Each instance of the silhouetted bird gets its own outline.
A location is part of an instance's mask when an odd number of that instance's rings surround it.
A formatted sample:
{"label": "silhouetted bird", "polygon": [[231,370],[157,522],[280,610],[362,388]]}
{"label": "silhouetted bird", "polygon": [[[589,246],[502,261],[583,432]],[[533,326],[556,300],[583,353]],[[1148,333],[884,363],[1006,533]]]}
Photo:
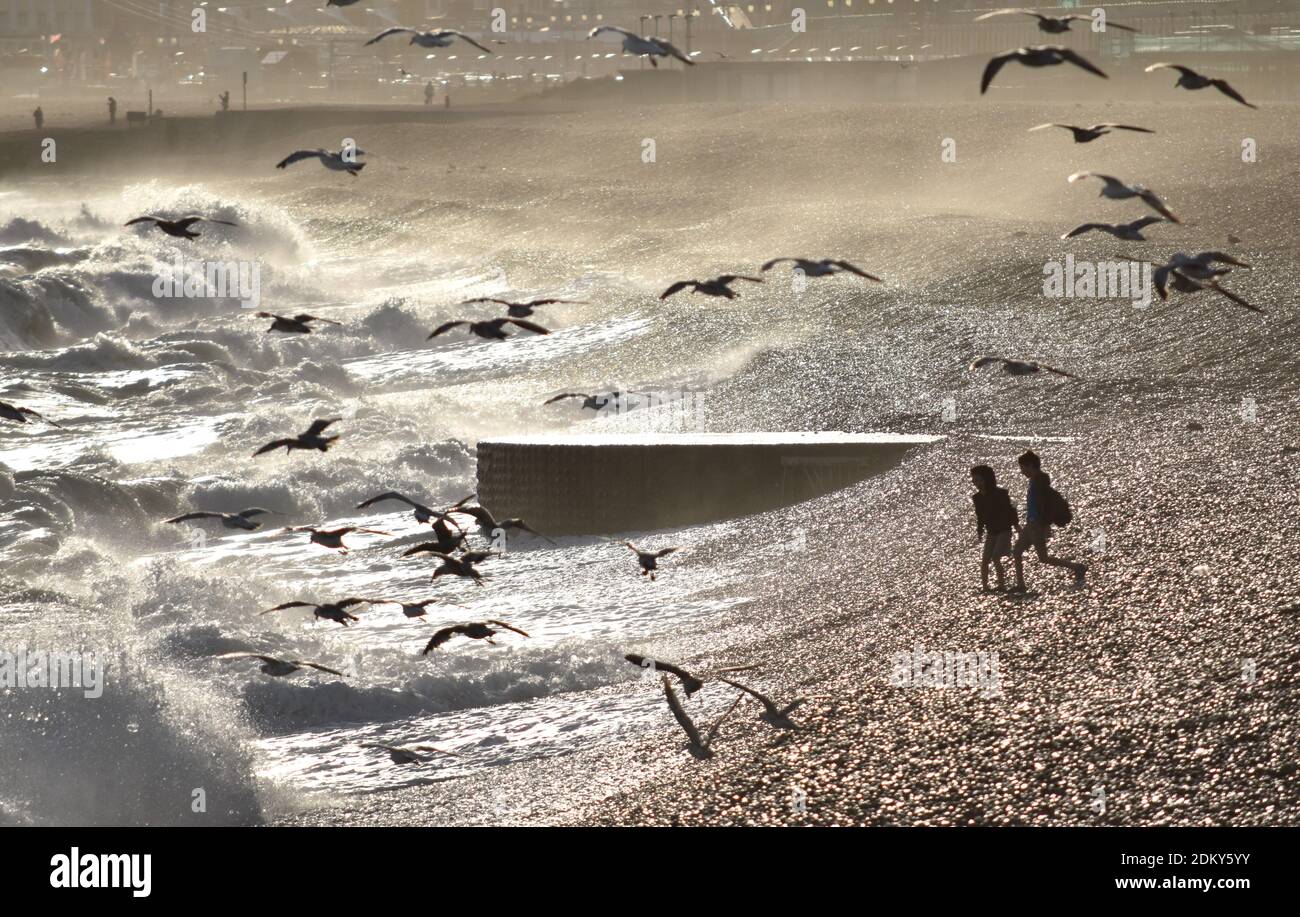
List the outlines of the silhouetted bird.
{"label": "silhouetted bird", "polygon": [[391,535],[389,532],[362,527],[348,526],[332,529],[321,529],[310,526],[289,527],[286,531],[294,532],[310,532],[310,542],[327,548],[337,550],[343,553],[348,553],[349,549],[342,541],[345,536],[354,533],[385,535]]}
{"label": "silhouetted bird", "polygon": [[504,329],[507,324],[513,324],[525,330],[541,335],[551,334],[549,330],[532,322],[523,319],[504,317],[483,321],[455,320],[443,323],[430,334],[426,340],[439,336],[461,325],[467,325],[470,332],[479,337],[490,340],[505,340],[509,338]]}
{"label": "silhouetted bird", "polygon": [[317,450],[323,452],[327,451],[332,443],[338,440],[338,436],[321,437],[321,433],[332,424],[338,422],[342,418],[316,419],[305,432],[296,437],[275,440],[265,445],[253,453],[254,457],[274,450],[283,447],[289,452],[296,450]]}
{"label": "silhouetted bird", "polygon": [[[974,21],[982,21],[993,17],[1010,14],[1023,14],[1032,16],[1037,19],[1037,26],[1040,31],[1051,34],[1062,34],[1070,31],[1070,25],[1071,21],[1092,22],[1092,17],[1085,15],[1073,14],[1062,17],[1051,17],[1029,10],[1018,8],[1006,8],[979,15]],[[1114,23],[1108,20],[1104,23],[1106,28],[1113,28],[1133,32],[1139,32],[1136,28]]]}
{"label": "silhouetted bird", "polygon": [[283,660],[276,657],[248,652],[233,652],[220,655],[215,658],[222,659],[247,658],[260,660],[264,663],[258,668],[265,674],[276,677],[284,677],[307,667],[338,676],[347,678],[345,674],[335,669],[312,662],[295,660]]}
{"label": "silhouetted bird", "polygon": [[625,660],[644,669],[671,673],[679,679],[688,697],[705,686],[703,681],[685,670],[673,664],[634,653],[624,655]]}
{"label": "silhouetted bird", "polygon": [[679,550],[679,547],[672,547],[664,548],[654,552],[643,551],[629,541],[620,541],[619,543],[627,547],[636,554],[641,570],[640,576],[648,576],[652,581],[656,579],[657,563],[659,559]]}
{"label": "silhouetted bird", "polygon": [[1028,129],[1032,132],[1054,127],[1069,130],[1072,134],[1075,143],[1088,143],[1115,130],[1123,130],[1135,132],[1156,133],[1151,129],[1115,123],[1106,123],[1098,124],[1088,127],[1081,127],[1073,125],[1058,123],[1044,123]]}
{"label": "silhouetted bird", "polygon": [[333,621],[348,627],[350,623],[360,619],[346,610],[353,606],[372,603],[367,598],[345,598],[339,601],[319,604],[299,601],[287,602],[259,613],[263,615],[278,611],[296,608],[312,608],[315,617]]}
{"label": "silhouetted bird", "polygon": [[364,46],[369,46],[391,35],[407,33],[412,35],[409,44],[418,45],[425,48],[448,47],[458,38],[489,54],[495,53],[463,33],[456,30],[444,29],[425,31],[404,27],[391,27],[382,31],[366,42]]}
{"label": "silhouetted bird", "polygon": [[165,523],[172,524],[203,519],[219,519],[224,528],[251,531],[257,530],[263,523],[254,521],[252,517],[264,514],[279,514],[274,511],[261,508],[250,508],[236,513],[229,513],[206,511],[196,511],[165,520]]}
{"label": "silhouetted bird", "polygon": [[1029,375],[1042,371],[1076,379],[1080,377],[1073,374],[1033,361],[1021,360],[992,356],[982,356],[970,363],[969,370],[974,371],[988,365],[995,364],[1000,364],[1003,372],[1012,375]]}
{"label": "silhouetted bird", "polygon": [[413,508],[414,518],[421,523],[430,523],[437,519],[446,519],[446,514],[411,499],[396,491],[388,491],[371,498],[357,505],[356,509],[365,509],[379,502],[387,500],[392,500],[404,503]]}
{"label": "silhouetted bird", "polygon": [[1113,224],[1093,222],[1082,224],[1059,237],[1065,239],[1076,237],[1092,231],[1100,231],[1111,235],[1119,239],[1134,241],[1147,241],[1141,231],[1148,226],[1167,221],[1161,217],[1147,216],[1129,223],[1123,224]]}
{"label": "silhouetted bird", "polygon": [[586,304],[585,301],[574,301],[551,298],[536,299],[526,302],[514,302],[498,298],[483,297],[464,301],[462,305],[482,303],[491,303],[506,306],[508,316],[515,318],[526,318],[532,315],[534,310],[541,306],[553,304]]}
{"label": "silhouetted bird", "polygon": [[488,620],[483,622],[475,622],[460,624],[442,628],[434,633],[422,651],[422,655],[426,655],[436,648],[447,642],[454,636],[459,635],[472,639],[482,639],[495,646],[495,642],[491,638],[499,631],[493,627],[515,632],[525,637],[530,636],[525,631],[504,622],[496,620]]}
{"label": "silhouetted bird", "polygon": [[458,556],[443,552],[431,551],[434,556],[440,559],[441,565],[432,574],[433,581],[442,576],[451,575],[469,579],[481,588],[483,576],[477,569],[476,565],[496,555],[491,552],[473,551],[468,551]]}
{"label": "silhouetted bird", "polygon": [[274,318],[273,324],[266,330],[276,332],[310,334],[312,330],[309,326],[310,322],[324,322],[336,325],[342,325],[337,321],[318,317],[305,313],[292,317],[288,317],[264,311],[260,311],[254,314],[261,318]]}
{"label": "silhouetted bird", "polygon": [[623,28],[607,25],[603,25],[592,29],[587,38],[593,38],[605,32],[613,32],[622,36],[621,48],[624,52],[640,56],[647,56],[652,66],[657,68],[657,57],[673,57],[690,66],[694,66],[694,62],[668,41],[655,37],[642,36]]}
{"label": "silhouetted bird", "polygon": [[363,167],[367,164],[355,160],[356,156],[366,155],[364,151],[357,149],[330,151],[323,149],[315,150],[301,150],[293,152],[277,164],[276,169],[285,169],[290,165],[306,159],[316,158],[328,170],[346,172],[355,178]]}
{"label": "silhouetted bird", "polygon": [[0,401],[0,418],[26,424],[31,417],[52,426],[64,429],[60,424],[46,418],[34,409],[19,407],[7,402]]}
{"label": "silhouetted bird", "polygon": [[377,604],[396,604],[401,606],[404,616],[408,618],[414,618],[426,616],[428,606],[440,604],[450,605],[460,608],[465,607],[439,598],[431,598],[415,602],[407,602],[399,600],[384,600],[378,599],[373,602]]}
{"label": "silhouetted bird", "polygon": [[796,270],[801,271],[806,277],[816,277],[829,276],[843,272],[848,272],[873,281],[882,282],[880,278],[868,273],[844,260],[827,259],[815,260],[800,258],[785,257],[770,260],[762,265],[761,270],[766,272],[779,263],[787,261],[793,262]]}
{"label": "silhouetted bird", "polygon": [[730,285],[738,280],[743,280],[754,283],[764,283],[761,278],[738,275],[723,275],[709,280],[684,280],[675,282],[662,293],[659,298],[663,300],[686,288],[692,288],[693,293],[729,299],[737,298],[739,294],[730,289]]}
{"label": "silhouetted bird", "polygon": [[760,715],[760,719],[778,728],[795,728],[796,724],[788,718],[792,711],[806,702],[806,698],[799,698],[782,707],[778,707],[776,703],[766,696],[754,689],[726,678],[719,678],[718,680],[752,696],[761,703],[765,711]]}
{"label": "silhouetted bird", "polygon": [[985,93],[993,78],[1007,62],[1014,60],[1026,66],[1036,68],[1061,64],[1067,62],[1103,78],[1107,78],[1106,74],[1073,50],[1063,46],[1030,46],[1009,51],[992,58],[986,66],[981,79],[981,94]]}
{"label": "silhouetted bird", "polygon": [[411,556],[418,553],[430,553],[449,554],[464,543],[467,536],[463,530],[452,531],[446,520],[439,518],[434,521],[432,526],[436,541],[419,544],[404,552],[403,556]]}
{"label": "silhouetted bird", "polygon": [[700,732],[685,710],[672,687],[667,675],[663,675],[662,680],[665,696],[672,714],[688,737],[689,742],[688,749],[692,755],[698,758],[712,758],[712,746],[718,730],[724,721],[736,707],[743,695],[737,697],[736,701],[720,716],[710,729],[706,736],[701,736]]}
{"label": "silhouetted bird", "polygon": [[361,747],[378,749],[388,752],[391,760],[396,764],[401,765],[426,763],[433,759],[427,753],[436,753],[450,756],[461,757],[458,753],[428,745],[406,746],[393,746],[381,743],[363,743]]}
{"label": "silhouetted bird", "polygon": [[199,222],[208,222],[231,226],[239,226],[233,222],[197,216],[191,216],[173,221],[153,216],[143,216],[128,221],[124,226],[129,226],[142,223],[151,223],[168,235],[173,237],[189,239],[199,238],[201,234],[191,231],[190,227]]}
{"label": "silhouetted bird", "polygon": [[1186,66],[1162,62],[1151,65],[1145,68],[1145,72],[1151,72],[1162,69],[1175,69],[1180,75],[1174,86],[1190,90],[1198,90],[1210,87],[1214,87],[1226,96],[1249,108],[1256,109],[1255,105],[1251,104],[1223,79],[1207,77]]}
{"label": "silhouetted bird", "polygon": [[1071,174],[1067,180],[1071,183],[1090,177],[1099,178],[1104,184],[1099,196],[1117,200],[1122,200],[1137,197],[1172,223],[1181,223],[1178,219],[1155,193],[1140,185],[1128,185],[1116,177],[1091,171],[1085,171]]}

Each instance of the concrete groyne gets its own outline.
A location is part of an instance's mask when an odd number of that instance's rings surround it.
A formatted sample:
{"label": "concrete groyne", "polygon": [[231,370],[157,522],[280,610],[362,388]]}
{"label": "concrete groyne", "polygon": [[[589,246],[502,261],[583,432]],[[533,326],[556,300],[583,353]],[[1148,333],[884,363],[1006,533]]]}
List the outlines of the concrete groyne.
{"label": "concrete groyne", "polygon": [[655,434],[537,436],[483,440],[478,443],[478,498],[497,518],[520,517],[547,534],[604,534],[696,524],[755,513],[811,499],[895,467],[912,450],[938,439],[929,436],[822,432],[817,433]]}

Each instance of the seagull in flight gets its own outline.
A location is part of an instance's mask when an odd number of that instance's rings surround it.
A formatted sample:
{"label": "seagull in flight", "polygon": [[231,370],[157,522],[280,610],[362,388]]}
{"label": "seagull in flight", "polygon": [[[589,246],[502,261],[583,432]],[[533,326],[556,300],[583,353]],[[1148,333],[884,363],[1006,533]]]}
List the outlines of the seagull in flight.
{"label": "seagull in flight", "polygon": [[681,549],[677,546],[664,548],[654,552],[645,551],[639,548],[629,541],[620,541],[616,543],[624,545],[636,554],[641,570],[640,576],[648,576],[651,581],[656,580],[657,564],[658,560]]}
{"label": "seagull in flight", "polygon": [[404,746],[396,746],[380,743],[363,743],[361,747],[378,749],[388,752],[392,762],[399,765],[416,764],[423,764],[432,760],[432,753],[460,757],[458,753],[428,745]]}
{"label": "seagull in flight", "polygon": [[1026,66],[1037,68],[1065,63],[1070,63],[1103,78],[1107,78],[1106,74],[1070,48],[1062,46],[1030,46],[1009,51],[992,58],[986,66],[981,79],[981,95],[986,92],[993,78],[1007,62],[1014,60]]}
{"label": "seagull in flight", "polygon": [[232,659],[237,658],[262,660],[263,664],[258,668],[265,674],[275,677],[284,677],[307,667],[341,677],[347,677],[343,672],[313,662],[294,660],[283,660],[276,657],[248,652],[231,652],[215,657],[221,659]]}
{"label": "seagull in flight", "polygon": [[163,521],[168,524],[172,524],[201,519],[219,519],[224,528],[251,531],[257,530],[263,523],[254,521],[253,517],[265,514],[280,514],[270,510],[254,507],[235,513],[230,513],[206,511],[195,511]]}
{"label": "seagull in flight", "polygon": [[1001,364],[1002,371],[1011,375],[1029,375],[1042,371],[1074,379],[1079,379],[1077,375],[1034,361],[1012,359],[994,356],[982,356],[973,361],[969,366],[969,371],[974,371],[991,364]]}
{"label": "seagull in flight", "polygon": [[1147,133],[1156,133],[1152,130],[1140,127],[1116,123],[1106,123],[1096,124],[1089,127],[1083,127],[1060,123],[1044,123],[1028,129],[1029,133],[1050,128],[1059,128],[1069,130],[1072,134],[1075,143],[1089,143],[1115,130],[1122,130]]}
{"label": "seagull in flight", "polygon": [[401,606],[404,616],[408,618],[416,618],[426,616],[428,605],[445,604],[464,609],[461,605],[437,598],[430,598],[416,602],[406,602],[398,600],[375,600],[374,604],[395,604]]}
{"label": "seagull in flight", "polygon": [[622,393],[616,391],[611,393],[591,394],[572,392],[558,394],[546,400],[543,404],[548,405],[564,400],[578,398],[583,399],[582,409],[590,409],[598,412],[606,407],[616,403]]}
{"label": "seagull in flight", "polygon": [[675,282],[660,295],[660,300],[664,300],[682,290],[690,287],[694,293],[717,297],[723,297],[729,300],[737,298],[739,294],[730,289],[730,285],[739,279],[754,283],[764,283],[761,278],[739,275],[732,275],[726,274],[709,280],[683,280]]}
{"label": "seagull in flight", "polygon": [[[1062,34],[1070,31],[1070,25],[1071,21],[1092,22],[1091,16],[1073,14],[1062,17],[1051,17],[1029,10],[1018,8],[1004,8],[978,16],[974,21],[982,21],[993,17],[1010,14],[1025,14],[1037,18],[1037,26],[1040,31],[1051,34]],[[1132,32],[1139,32],[1136,28],[1114,23],[1107,20],[1104,28],[1115,28]]]}
{"label": "seagull in flight", "polygon": [[483,586],[483,575],[476,569],[477,564],[497,555],[491,552],[479,551],[468,551],[458,556],[439,551],[426,551],[440,559],[441,565],[432,574],[433,580],[445,575],[452,575],[470,579],[478,586]]}
{"label": "seagull in flight", "polygon": [[347,554],[349,549],[343,542],[343,538],[348,535],[354,533],[385,535],[392,535],[389,532],[356,526],[347,526],[334,529],[321,529],[310,526],[301,526],[285,529],[290,532],[310,532],[309,542]]}
{"label": "seagull in flight", "polygon": [[1166,263],[1155,265],[1152,277],[1158,294],[1162,300],[1168,300],[1170,287],[1180,292],[1195,292],[1206,289],[1216,292],[1233,302],[1252,311],[1262,313],[1266,311],[1246,301],[1236,294],[1220,285],[1217,280],[1230,272],[1231,268],[1215,267],[1216,263],[1251,269],[1250,265],[1226,253],[1217,251],[1207,251],[1192,255],[1180,252],[1174,253]]}
{"label": "seagull in flight", "polygon": [[1128,185],[1116,177],[1092,171],[1083,171],[1068,176],[1068,182],[1074,183],[1085,178],[1094,177],[1099,179],[1104,183],[1099,196],[1117,200],[1122,200],[1137,197],[1170,222],[1178,225],[1180,221],[1155,193],[1140,185]]}
{"label": "seagull in flight", "polygon": [[1092,231],[1100,231],[1108,234],[1116,238],[1131,241],[1147,241],[1142,232],[1145,227],[1166,221],[1163,217],[1146,216],[1132,222],[1123,224],[1115,224],[1092,222],[1082,224],[1059,237],[1065,239],[1076,237]]}
{"label": "seagull in flight", "polygon": [[1179,72],[1180,76],[1174,85],[1189,90],[1198,90],[1210,87],[1218,89],[1222,94],[1251,109],[1257,109],[1257,106],[1250,103],[1223,79],[1207,77],[1186,66],[1163,62],[1153,64],[1145,68],[1145,72],[1151,72],[1162,69],[1173,69]]}
{"label": "seagull in flight", "polygon": [[553,298],[544,298],[531,300],[527,302],[515,302],[503,299],[487,297],[482,297],[463,301],[462,305],[485,303],[491,303],[506,306],[508,316],[515,318],[529,318],[537,307],[554,304],[586,304],[586,301],[575,301]]}
{"label": "seagull in flight", "polygon": [[669,673],[674,675],[680,680],[688,698],[704,686],[704,681],[683,669],[673,664],[634,653],[629,653],[624,656],[625,660],[644,669]]}
{"label": "seagull in flight", "polygon": [[622,49],[625,53],[648,56],[652,67],[658,67],[656,57],[674,57],[689,66],[695,66],[694,62],[668,41],[657,37],[641,36],[626,29],[610,25],[603,25],[592,29],[588,36],[588,40],[606,32],[611,32],[622,36]]}
{"label": "seagull in flight", "polygon": [[467,537],[464,531],[457,525],[457,531],[453,532],[447,520],[453,525],[457,524],[449,517],[435,519],[432,525],[436,541],[419,544],[406,551],[402,556],[411,556],[418,553],[427,553],[450,554],[464,543]]}
{"label": "seagull in flight", "polygon": [[258,613],[263,615],[278,611],[295,608],[312,608],[314,617],[330,620],[345,626],[349,626],[351,622],[360,620],[347,609],[362,604],[371,604],[371,600],[352,597],[329,603],[316,603],[296,601],[287,602]]}
{"label": "seagull in flight", "polygon": [[292,317],[288,317],[265,311],[255,312],[255,317],[264,318],[271,318],[275,321],[266,329],[270,332],[276,332],[310,334],[312,330],[308,325],[312,322],[324,322],[335,325],[341,326],[342,322],[319,317],[304,313]]}
{"label": "seagull in flight", "polygon": [[199,222],[207,222],[231,226],[239,226],[233,222],[197,216],[189,216],[173,221],[154,216],[141,216],[127,222],[124,226],[129,226],[142,223],[152,223],[157,228],[172,237],[190,239],[199,238],[201,234],[191,231],[190,227]]}
{"label": "seagull in flight", "polygon": [[436,520],[443,520],[448,518],[447,514],[415,501],[396,491],[388,491],[375,496],[357,505],[356,509],[365,509],[377,503],[388,500],[392,500],[407,504],[413,509],[414,517],[420,523],[430,523]]}
{"label": "seagull in flight", "polygon": [[66,429],[56,422],[46,419],[38,412],[33,409],[16,406],[8,402],[0,401],[0,418],[26,424],[30,417],[60,429]]}
{"label": "seagull in flight", "polygon": [[689,742],[688,749],[693,756],[703,759],[713,757],[712,744],[721,725],[739,703],[743,695],[738,695],[736,700],[716,721],[705,736],[701,736],[699,730],[686,712],[670,683],[666,674],[661,677],[667,703],[674,717],[688,737]]}
{"label": "seagull in flight", "polygon": [[325,168],[334,171],[343,171],[354,177],[365,167],[365,163],[356,161],[355,156],[366,155],[364,151],[357,149],[344,150],[335,152],[322,149],[312,150],[300,150],[293,152],[277,164],[276,169],[285,169],[290,165],[306,159],[317,158]]}
{"label": "seagull in flight", "polygon": [[491,638],[499,632],[496,628],[512,631],[527,638],[529,634],[518,628],[499,620],[489,620],[481,622],[473,622],[445,627],[440,629],[433,634],[420,654],[425,656],[455,636],[460,635],[474,640],[482,639],[493,645],[497,645]]}
{"label": "seagull in flight", "polygon": [[470,332],[479,337],[490,340],[505,340],[509,338],[504,329],[508,323],[539,335],[547,335],[551,332],[542,326],[520,318],[502,317],[484,321],[454,320],[443,323],[430,334],[426,340],[430,340],[462,325],[467,325]]}
{"label": "seagull in flight", "polygon": [[369,40],[365,42],[363,46],[368,46],[374,44],[391,35],[408,33],[412,35],[409,44],[427,48],[449,47],[457,37],[488,54],[495,54],[492,50],[479,43],[460,31],[449,29],[442,29],[426,31],[405,27],[390,27],[380,32]]}
{"label": "seagull in flight", "polygon": [[474,518],[481,529],[491,533],[497,530],[518,529],[542,538],[554,544],[554,541],[529,526],[523,519],[516,517],[498,520],[484,507],[480,505],[465,505],[475,495],[469,495],[448,509],[448,513],[457,513]]}
{"label": "seagull in flight", "polygon": [[872,275],[844,260],[828,259],[814,260],[802,258],[785,257],[772,259],[762,265],[761,270],[765,273],[779,263],[789,261],[795,264],[794,270],[801,271],[805,276],[812,277],[830,276],[842,272],[848,272],[873,281],[882,282],[881,278]]}
{"label": "seagull in flight", "polygon": [[325,437],[321,436],[324,430],[343,418],[316,419],[305,432],[294,438],[277,439],[263,446],[254,453],[254,457],[283,447],[290,453],[294,450],[317,450],[325,453],[339,437],[337,435]]}
{"label": "seagull in flight", "polygon": [[718,680],[752,696],[762,704],[764,711],[760,716],[762,720],[777,728],[789,729],[798,727],[789,717],[790,713],[805,702],[807,698],[799,698],[781,708],[771,699],[754,689],[735,681],[720,677]]}

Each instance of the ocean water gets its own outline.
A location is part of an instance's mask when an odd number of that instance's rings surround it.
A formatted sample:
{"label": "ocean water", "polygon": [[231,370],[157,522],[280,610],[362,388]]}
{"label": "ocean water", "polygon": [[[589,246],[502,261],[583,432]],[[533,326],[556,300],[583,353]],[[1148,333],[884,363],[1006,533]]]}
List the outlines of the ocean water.
{"label": "ocean water", "polygon": [[[250,180],[26,182],[6,190],[0,206],[0,399],[31,407],[64,426],[6,424],[0,431],[0,555],[4,564],[0,648],[77,652],[107,664],[102,698],[35,688],[6,691],[0,741],[19,755],[16,775],[0,784],[0,819],[22,823],[256,823],[299,804],[459,776],[661,727],[667,714],[659,692],[616,690],[643,675],[621,655],[671,645],[753,597],[740,564],[706,557],[730,524],[645,536],[650,544],[690,543],[655,584],[642,579],[629,552],[602,539],[512,537],[485,569],[486,587],[451,578],[430,581],[431,561],[400,554],[430,535],[400,503],[354,508],[378,492],[395,489],[437,507],[474,491],[474,442],[483,435],[521,432],[684,429],[680,413],[646,411],[595,419],[575,402],[541,405],[555,391],[621,389],[695,398],[741,363],[752,342],[651,343],[676,334],[675,313],[651,309],[653,292],[593,264],[558,265],[567,255],[534,251],[461,253],[437,240],[443,210],[412,205],[400,216],[357,218],[351,203],[372,193],[399,207],[393,174],[353,189],[314,169]],[[261,308],[290,315],[306,311],[340,322],[307,335],[274,335],[235,295],[174,298],[154,295],[180,252],[186,261],[256,265]],[[492,307],[455,305],[471,296],[542,295],[588,301],[538,310],[553,335],[491,343],[455,334],[426,343],[427,332],[448,317],[493,315]],[[257,614],[284,601],[350,597],[443,600],[422,619],[406,619],[396,604],[364,605],[358,624],[345,628],[298,610]],[[256,446],[332,416],[341,439],[329,453],[251,455]],[[505,632],[494,644],[458,639],[424,657],[419,653],[436,626],[491,617],[527,630],[528,639]],[[240,224],[203,224],[191,243],[121,225],[139,214],[193,212]],[[161,521],[191,509],[237,511],[254,505],[275,511],[256,532],[230,531],[214,521],[168,525]],[[282,679],[263,675],[254,661],[216,658],[240,650],[314,661],[346,672],[345,679],[307,670]],[[367,526],[387,534],[350,536],[347,554],[316,546],[288,525]],[[398,767],[368,742],[435,745],[456,752],[420,767]],[[538,262],[558,279],[538,284]],[[702,717],[712,712],[711,701],[691,701]],[[697,412],[691,423],[728,427]],[[201,788],[207,811],[192,811]]]}

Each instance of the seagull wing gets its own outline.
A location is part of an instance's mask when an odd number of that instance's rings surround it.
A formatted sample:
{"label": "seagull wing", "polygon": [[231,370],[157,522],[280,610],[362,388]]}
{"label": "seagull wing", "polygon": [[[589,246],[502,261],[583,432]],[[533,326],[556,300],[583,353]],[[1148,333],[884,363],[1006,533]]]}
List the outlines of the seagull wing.
{"label": "seagull wing", "polygon": [[969,366],[970,371],[978,369],[990,364],[997,363],[1006,363],[1004,358],[993,356],[981,356],[973,361]]}
{"label": "seagull wing", "polygon": [[325,150],[322,149],[318,150],[300,150],[292,153],[277,164],[276,168],[283,169],[290,165],[303,160],[312,158],[323,159],[327,154]]}
{"label": "seagull wing", "polygon": [[428,340],[441,335],[457,327],[468,323],[463,320],[456,320],[446,322],[436,328],[425,340]]}
{"label": "seagull wing", "polygon": [[879,282],[883,282],[880,278],[869,273],[844,260],[835,260],[830,263],[844,270],[864,278]]}
{"label": "seagull wing", "polygon": [[976,17],[974,21],[983,21],[998,16],[1010,14],[1028,13],[1030,15],[1038,15],[1029,11],[1018,8],[1005,8],[989,12]]}
{"label": "seagull wing", "polygon": [[334,423],[338,422],[341,418],[315,419],[303,436],[317,436]]}
{"label": "seagull wing", "polygon": [[761,278],[744,275],[722,275],[716,280],[724,285],[728,285],[734,281],[741,280],[761,284],[765,281]]}
{"label": "seagull wing", "polygon": [[1057,53],[1062,59],[1103,78],[1108,78],[1104,72],[1072,49],[1065,47],[1057,47]]}
{"label": "seagull wing", "polygon": [[589,397],[594,397],[581,393],[562,393],[551,398],[545,401],[543,405],[548,405],[562,400],[574,398],[580,398],[585,399]]}
{"label": "seagull wing", "polygon": [[296,601],[292,601],[274,607],[258,613],[261,615],[268,614],[277,611],[294,608],[307,607],[318,607],[315,603]]}
{"label": "seagull wing", "polygon": [[150,222],[156,224],[160,222],[160,218],[152,216],[143,216],[132,219],[123,225],[128,226],[146,222]]}
{"label": "seagull wing", "polygon": [[1070,175],[1067,179],[1068,182],[1073,183],[1085,178],[1091,177],[1095,177],[1103,181],[1107,186],[1123,188],[1127,188],[1126,184],[1116,177],[1092,171],[1082,171]]}
{"label": "seagull wing", "polygon": [[529,637],[528,633],[507,623],[497,620],[488,620],[487,623],[498,626],[504,629],[512,631],[525,637]]}
{"label": "seagull wing", "polygon": [[1055,374],[1074,379],[1078,379],[1079,377],[1072,373],[1057,369],[1048,365],[1041,363],[1034,363],[1040,370]]}
{"label": "seagull wing", "polygon": [[981,94],[985,93],[991,82],[996,75],[1009,60],[1019,57],[1019,51],[1012,51],[992,57],[986,66],[981,78],[980,90]]}
{"label": "seagull wing", "polygon": [[418,30],[405,27],[391,27],[382,31],[366,42],[364,43],[363,47],[373,44],[393,34],[406,33],[419,34]]}
{"label": "seagull wing", "polygon": [[659,298],[663,300],[686,288],[695,284],[695,281],[678,281],[673,284],[662,293]]}
{"label": "seagull wing", "polygon": [[364,509],[376,503],[386,500],[395,500],[406,504],[414,508],[429,510],[421,505],[401,494],[395,491],[388,491],[371,498],[357,505],[356,509]]}
{"label": "seagull wing", "polygon": [[589,39],[605,32],[614,32],[627,37],[639,37],[634,33],[626,29],[620,27],[609,25],[603,25],[592,29],[588,35]]}
{"label": "seagull wing", "polygon": [[266,444],[253,453],[254,458],[255,456],[270,452],[282,447],[286,447],[296,443],[296,439],[289,439],[278,439]]}
{"label": "seagull wing", "polygon": [[1210,251],[1200,253],[1195,260],[1209,262],[1216,262],[1230,264],[1238,267],[1251,268],[1251,265],[1241,261],[1226,253],[1218,251]]}
{"label": "seagull wing", "polygon": [[656,558],[660,558],[666,556],[679,550],[679,547],[674,546],[661,549],[652,555]]}
{"label": "seagull wing", "polygon": [[192,512],[169,519],[163,521],[166,523],[177,523],[199,519],[216,518],[222,518],[224,514],[215,512]]}
{"label": "seagull wing", "polygon": [[485,303],[492,303],[508,306],[515,305],[507,300],[490,297],[480,297],[463,301],[461,305]]}
{"label": "seagull wing", "polygon": [[1044,123],[1035,126],[1028,129],[1028,132],[1032,132],[1054,127],[1061,128],[1073,131],[1077,129],[1074,126],[1060,123]]}
{"label": "seagull wing", "polygon": [[304,323],[314,321],[323,322],[342,326],[341,322],[308,314],[304,313],[293,317],[296,322]]}
{"label": "seagull wing", "polygon": [[1189,76],[1199,76],[1199,74],[1190,67],[1164,62],[1160,62],[1148,66],[1144,68],[1144,72],[1151,72],[1162,69],[1175,69],[1181,74]]}
{"label": "seagull wing", "polygon": [[523,319],[516,318],[506,319],[507,322],[515,325],[523,329],[541,335],[549,335],[551,331],[533,322]]}
{"label": "seagull wing", "polygon": [[461,32],[453,30],[443,30],[442,35],[451,35],[459,38],[489,54],[495,54],[495,52],[488,48]]}
{"label": "seagull wing", "polygon": [[1153,209],[1171,222],[1176,224],[1180,223],[1179,219],[1171,212],[1160,198],[1153,192],[1145,188],[1139,193],[1139,197]]}
{"label": "seagull wing", "polygon": [[1151,133],[1155,133],[1154,130],[1136,126],[1113,123],[1104,123],[1095,125],[1089,129],[1094,131],[1100,129],[1124,130],[1138,132]]}
{"label": "seagull wing", "polygon": [[1202,286],[1217,292],[1236,304],[1255,312],[1264,313],[1265,310],[1246,301],[1231,291],[1223,287],[1213,280],[1200,282]]}
{"label": "seagull wing", "polygon": [[669,42],[661,39],[657,39],[656,44],[669,55],[677,59],[690,66],[694,66],[695,62],[682,53],[678,48]]}
{"label": "seagull wing", "polygon": [[332,668],[311,662],[294,660],[290,663],[301,667],[304,666],[309,667],[331,674],[341,677],[347,677],[344,673]]}
{"label": "seagull wing", "polygon": [[786,261],[798,261],[799,259],[789,257],[773,258],[765,263],[761,266],[761,271],[765,272],[769,270],[779,263]]}
{"label": "seagull wing", "polygon": [[735,709],[743,697],[741,693],[732,704],[714,723],[710,728],[705,739],[706,747],[711,746],[719,729],[723,723]]}
{"label": "seagull wing", "polygon": [[1128,227],[1134,230],[1140,230],[1146,227],[1160,222],[1164,222],[1165,218],[1154,216],[1146,216],[1128,224]]}
{"label": "seagull wing", "polygon": [[449,640],[462,629],[462,625],[455,625],[438,630],[431,637],[422,651],[420,655],[426,655]]}
{"label": "seagull wing", "polygon": [[1258,107],[1245,100],[1243,96],[1232,87],[1224,79],[1213,79],[1210,84],[1215,86],[1221,93],[1236,101],[1241,104],[1254,109]]}

